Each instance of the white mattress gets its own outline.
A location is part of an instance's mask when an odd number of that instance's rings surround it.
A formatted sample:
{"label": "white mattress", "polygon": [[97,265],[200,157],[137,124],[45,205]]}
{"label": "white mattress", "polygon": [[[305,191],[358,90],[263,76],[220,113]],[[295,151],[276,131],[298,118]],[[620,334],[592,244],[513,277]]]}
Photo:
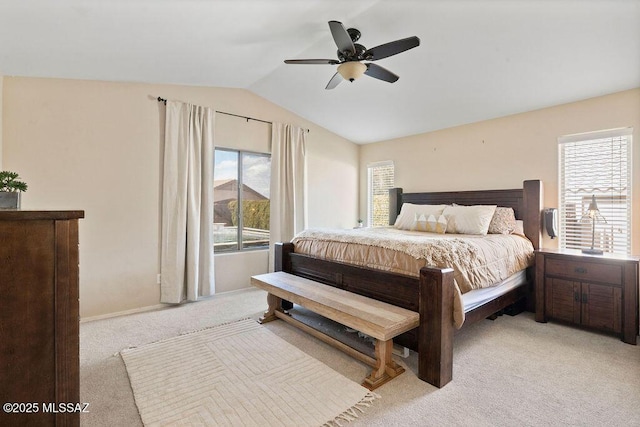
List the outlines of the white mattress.
{"label": "white mattress", "polygon": [[508,292],[513,289],[526,283],[526,270],[521,270],[494,286],[472,290],[462,295],[462,300],[464,308],[464,312],[466,313],[494,299],[499,296]]}

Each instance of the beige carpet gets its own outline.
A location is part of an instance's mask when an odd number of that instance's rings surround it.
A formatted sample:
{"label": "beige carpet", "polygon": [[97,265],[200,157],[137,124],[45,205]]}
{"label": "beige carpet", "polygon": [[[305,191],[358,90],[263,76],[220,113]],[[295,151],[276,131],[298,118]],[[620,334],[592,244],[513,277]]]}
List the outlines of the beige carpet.
{"label": "beige carpet", "polygon": [[376,394],[350,380],[288,343],[253,320],[248,319],[225,324],[127,350],[121,352],[131,383],[137,407],[145,426],[172,425],[235,426],[240,425],[279,426],[317,426],[336,421],[340,423],[354,419],[376,399]]}
{"label": "beige carpet", "polygon": [[[440,390],[417,379],[417,355],[413,351],[407,359],[394,357],[408,371],[374,391],[382,397],[346,427],[467,426],[479,427],[640,426],[640,347],[623,343],[619,338],[553,322],[537,324],[532,313],[523,313],[514,317],[502,316],[494,321],[482,321],[455,335],[453,381]],[[80,401],[90,403],[89,412],[81,414],[81,427],[143,427],[136,405],[125,366],[119,353],[122,349],[176,337],[183,333],[247,317],[257,319],[266,308],[266,292],[254,288],[217,295],[202,301],[156,311],[82,323],[80,337],[81,375]],[[267,322],[263,327],[353,381],[360,382],[369,372],[368,366],[282,321]]]}

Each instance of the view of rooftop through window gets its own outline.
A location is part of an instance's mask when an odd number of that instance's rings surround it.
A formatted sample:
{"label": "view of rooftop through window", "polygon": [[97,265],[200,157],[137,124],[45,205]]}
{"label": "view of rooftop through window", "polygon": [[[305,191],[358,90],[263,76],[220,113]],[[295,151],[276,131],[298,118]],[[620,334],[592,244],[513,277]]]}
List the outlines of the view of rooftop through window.
{"label": "view of rooftop through window", "polygon": [[225,252],[268,247],[269,241],[270,175],[270,155],[266,154],[224,149],[215,149],[214,181],[214,252]]}

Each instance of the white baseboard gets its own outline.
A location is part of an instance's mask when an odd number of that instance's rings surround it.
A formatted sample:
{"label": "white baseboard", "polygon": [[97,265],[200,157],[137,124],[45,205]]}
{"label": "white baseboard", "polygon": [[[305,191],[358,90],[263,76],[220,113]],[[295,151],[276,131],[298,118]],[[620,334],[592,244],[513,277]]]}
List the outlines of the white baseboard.
{"label": "white baseboard", "polygon": [[173,306],[169,304],[158,304],[156,305],[139,308],[122,311],[100,315],[80,318],[80,323],[91,322],[91,321],[102,320],[127,315],[159,310]]}
{"label": "white baseboard", "polygon": [[[83,317],[80,319],[80,323],[91,322],[91,321],[102,320],[117,317],[133,314],[155,311],[176,306],[175,304],[164,304],[160,304],[116,312],[100,315],[87,317]],[[199,297],[199,301],[201,301],[227,294],[232,294],[238,292],[245,292],[251,289],[258,289],[250,286],[245,288],[225,291],[205,297]]]}

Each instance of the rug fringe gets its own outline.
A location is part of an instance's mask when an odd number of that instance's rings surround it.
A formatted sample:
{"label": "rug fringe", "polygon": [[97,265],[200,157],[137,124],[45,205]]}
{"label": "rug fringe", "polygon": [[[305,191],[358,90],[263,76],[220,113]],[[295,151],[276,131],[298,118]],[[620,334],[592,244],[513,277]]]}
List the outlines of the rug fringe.
{"label": "rug fringe", "polygon": [[342,413],[338,415],[332,420],[329,421],[322,425],[322,427],[342,427],[344,422],[348,423],[357,419],[359,415],[364,413],[365,409],[371,406],[373,401],[382,397],[375,392],[369,391],[360,401],[353,406]]}

